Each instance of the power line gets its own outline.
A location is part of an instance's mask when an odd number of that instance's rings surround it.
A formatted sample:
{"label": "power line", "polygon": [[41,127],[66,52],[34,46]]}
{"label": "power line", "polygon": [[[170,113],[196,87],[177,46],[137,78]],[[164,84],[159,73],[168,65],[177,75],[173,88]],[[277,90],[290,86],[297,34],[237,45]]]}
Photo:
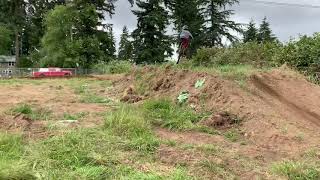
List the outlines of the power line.
{"label": "power line", "polygon": [[[274,5],[287,6],[296,7],[305,8],[309,8],[320,9],[320,5],[303,4],[294,4],[282,2],[267,1],[261,0],[245,0],[247,1],[251,1],[255,3],[258,3],[270,5]],[[244,2],[243,0],[242,2]],[[240,2],[241,4],[241,1]]]}

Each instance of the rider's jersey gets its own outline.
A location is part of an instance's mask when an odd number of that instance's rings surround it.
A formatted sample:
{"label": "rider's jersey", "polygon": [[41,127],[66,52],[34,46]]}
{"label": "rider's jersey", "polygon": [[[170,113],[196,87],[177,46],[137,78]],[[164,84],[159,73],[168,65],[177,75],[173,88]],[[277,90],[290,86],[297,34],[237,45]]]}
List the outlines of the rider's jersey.
{"label": "rider's jersey", "polygon": [[193,37],[191,33],[187,30],[182,30],[182,32],[180,34],[180,39],[191,39],[189,38],[193,39]]}

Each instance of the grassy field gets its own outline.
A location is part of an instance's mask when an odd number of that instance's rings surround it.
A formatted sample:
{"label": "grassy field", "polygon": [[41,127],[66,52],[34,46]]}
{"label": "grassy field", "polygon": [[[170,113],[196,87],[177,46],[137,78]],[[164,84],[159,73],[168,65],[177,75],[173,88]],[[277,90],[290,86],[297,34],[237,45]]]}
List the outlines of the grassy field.
{"label": "grassy field", "polygon": [[[27,80],[16,79],[0,81],[0,92],[3,92],[1,108],[0,153],[0,179],[146,179],[172,179],[176,180],[195,179],[235,179],[258,178],[275,179],[282,177],[289,179],[320,179],[319,150],[315,149],[298,157],[294,160],[287,160],[276,162],[267,166],[259,160],[246,155],[238,149],[245,148],[252,143],[246,139],[236,126],[227,130],[212,129],[197,123],[213,114],[205,111],[195,111],[188,106],[178,104],[167,98],[152,98],[137,104],[126,104],[119,101],[119,96],[113,86],[111,81],[103,81],[90,78],[76,78],[72,79],[59,79]],[[224,77],[236,77],[236,81],[244,81],[253,70],[249,67],[244,66],[235,70],[231,67],[221,67],[213,71],[220,73]],[[13,124],[6,126],[6,122],[17,118],[21,121],[30,123],[27,126],[12,128]],[[41,124],[41,136],[38,135],[39,127]]]}

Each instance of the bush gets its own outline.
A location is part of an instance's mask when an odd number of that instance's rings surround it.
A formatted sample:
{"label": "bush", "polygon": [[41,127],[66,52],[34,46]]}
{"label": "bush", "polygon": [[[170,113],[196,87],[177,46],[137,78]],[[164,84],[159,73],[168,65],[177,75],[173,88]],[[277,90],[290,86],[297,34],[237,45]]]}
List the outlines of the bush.
{"label": "bush", "polygon": [[298,70],[306,74],[311,75],[316,75],[317,72],[320,72],[320,33],[318,33],[313,36],[309,37],[305,36],[300,37],[300,39],[296,41],[290,41],[287,45],[282,48],[278,50],[274,57],[274,61],[279,65],[285,64],[285,63]]}
{"label": "bush", "polygon": [[232,64],[232,65],[247,64],[252,65],[257,67],[268,66],[273,65],[272,58],[274,54],[280,46],[280,45],[276,43],[268,42],[261,44],[260,44],[256,42],[251,42],[243,44],[239,44],[231,48],[227,48],[223,53],[219,54],[212,60],[217,64],[221,65]]}
{"label": "bush", "polygon": [[132,68],[132,64],[130,62],[126,61],[111,61],[107,63],[100,63],[93,66],[93,69],[95,69],[95,71],[103,74],[115,74],[128,73],[130,72]]}
{"label": "bush", "polygon": [[281,47],[280,44],[269,42],[264,43],[260,44],[256,42],[248,42],[250,43],[238,44],[232,47],[226,48],[203,48],[198,50],[197,54],[193,57],[193,61],[194,65],[203,65],[207,66],[220,65],[236,65],[247,64],[259,67],[273,65],[273,56],[276,51]]}
{"label": "bush", "polygon": [[197,66],[205,66],[212,65],[213,63],[212,58],[216,56],[219,52],[223,52],[225,50],[222,48],[200,48],[202,49],[198,49],[196,55],[192,58],[193,64]]}

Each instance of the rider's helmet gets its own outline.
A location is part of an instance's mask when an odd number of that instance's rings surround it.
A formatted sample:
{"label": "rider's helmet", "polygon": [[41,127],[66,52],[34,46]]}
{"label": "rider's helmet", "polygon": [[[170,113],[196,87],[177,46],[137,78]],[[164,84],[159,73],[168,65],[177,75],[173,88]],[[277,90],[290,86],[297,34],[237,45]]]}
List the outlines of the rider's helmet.
{"label": "rider's helmet", "polygon": [[189,26],[185,25],[181,28],[184,30],[188,30],[188,27]]}

